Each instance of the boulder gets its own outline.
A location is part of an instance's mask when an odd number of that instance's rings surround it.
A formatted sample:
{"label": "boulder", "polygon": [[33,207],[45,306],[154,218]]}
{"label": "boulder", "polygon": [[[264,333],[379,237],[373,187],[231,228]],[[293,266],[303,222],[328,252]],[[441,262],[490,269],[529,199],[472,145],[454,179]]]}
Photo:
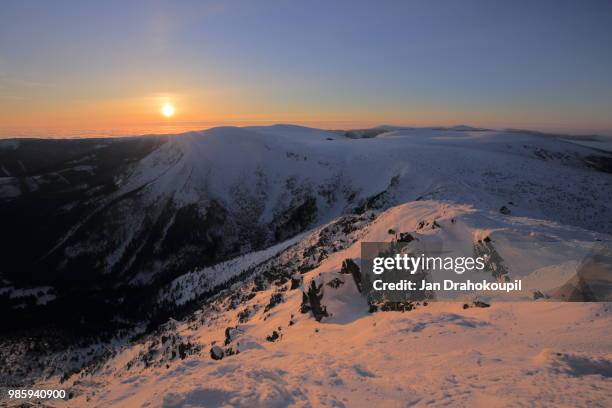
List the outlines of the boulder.
{"label": "boulder", "polygon": [[223,359],[225,353],[224,352],[222,348],[216,345],[212,347],[211,346],[210,352],[211,358],[214,360],[219,360]]}

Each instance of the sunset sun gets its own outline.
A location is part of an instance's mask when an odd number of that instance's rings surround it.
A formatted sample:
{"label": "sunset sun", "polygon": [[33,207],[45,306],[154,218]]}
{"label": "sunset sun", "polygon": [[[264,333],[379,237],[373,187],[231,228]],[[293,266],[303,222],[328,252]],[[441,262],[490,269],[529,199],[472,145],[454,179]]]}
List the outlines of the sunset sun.
{"label": "sunset sun", "polygon": [[162,115],[167,118],[168,118],[172,117],[175,113],[175,109],[173,105],[169,103],[166,103],[162,106],[161,111]]}

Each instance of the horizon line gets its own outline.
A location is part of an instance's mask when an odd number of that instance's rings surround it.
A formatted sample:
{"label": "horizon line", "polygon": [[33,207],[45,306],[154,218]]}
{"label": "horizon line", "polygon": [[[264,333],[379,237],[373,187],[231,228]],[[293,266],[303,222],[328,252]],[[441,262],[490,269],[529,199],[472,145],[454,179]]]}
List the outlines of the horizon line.
{"label": "horizon line", "polygon": [[[463,123],[452,125],[413,125],[381,124],[370,126],[326,127],[309,126],[299,122],[276,122],[265,120],[253,121],[228,121],[220,123],[216,121],[190,121],[180,122],[170,125],[154,125],[150,127],[166,127],[175,128],[175,131],[146,132],[148,131],[130,133],[126,128],[126,132],[116,129],[82,129],[78,133],[61,135],[52,133],[48,135],[41,134],[5,135],[0,133],[0,140],[51,140],[108,139],[165,136],[177,136],[194,132],[203,132],[214,129],[227,127],[242,128],[261,126],[267,127],[280,126],[293,126],[334,132],[376,129],[388,127],[399,130],[406,129],[424,129],[458,131],[485,131],[519,133],[529,133],[549,136],[585,138],[612,138],[612,134],[607,134],[598,132],[586,131],[584,133],[556,131],[536,128],[475,126]],[[179,130],[180,124],[186,125],[190,124],[194,125],[205,123],[215,124],[214,126]],[[330,120],[326,121],[311,121],[321,123],[339,123],[343,122],[354,123],[354,121],[341,121]],[[263,124],[253,124],[253,122],[260,122]],[[251,124],[236,124],[242,122]],[[149,126],[141,126],[144,128]]]}

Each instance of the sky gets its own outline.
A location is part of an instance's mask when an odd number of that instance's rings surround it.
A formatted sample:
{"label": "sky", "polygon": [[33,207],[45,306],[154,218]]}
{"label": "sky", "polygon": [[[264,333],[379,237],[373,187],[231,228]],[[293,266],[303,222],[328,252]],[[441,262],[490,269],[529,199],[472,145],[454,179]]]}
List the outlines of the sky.
{"label": "sky", "polygon": [[[502,128],[524,128],[572,133],[612,134],[612,1],[496,1],[357,1],[226,1],[56,1],[2,0],[0,4],[0,137],[23,136],[82,136],[116,134],[162,133],[221,125],[293,123],[326,128],[353,128],[388,124],[421,126],[466,124]],[[176,114],[167,119],[159,113],[165,103],[173,105]]]}

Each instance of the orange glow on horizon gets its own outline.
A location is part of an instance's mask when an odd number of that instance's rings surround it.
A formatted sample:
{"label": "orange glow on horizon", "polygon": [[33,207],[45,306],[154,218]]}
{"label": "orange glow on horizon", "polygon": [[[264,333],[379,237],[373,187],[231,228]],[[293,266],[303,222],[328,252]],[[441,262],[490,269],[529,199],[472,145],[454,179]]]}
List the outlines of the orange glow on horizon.
{"label": "orange glow on horizon", "polygon": [[[140,95],[84,99],[58,98],[54,97],[34,102],[28,99],[13,101],[0,110],[0,138],[29,136],[38,137],[76,137],[179,133],[192,130],[199,130],[217,126],[242,126],[287,123],[327,129],[365,128],[381,125],[420,126],[448,126],[460,124],[493,128],[516,127],[548,130],[569,127],[558,115],[545,121],[535,121],[526,112],[514,112],[512,122],[507,119],[508,115],[495,110],[483,111],[450,105],[441,107],[430,104],[414,103],[397,106],[370,107],[324,103],[315,106],[301,101],[290,105],[273,98],[257,100],[257,94],[243,96],[242,92],[216,89],[212,87],[200,92],[192,92],[185,90],[163,91]],[[587,123],[594,134],[606,124]]]}

